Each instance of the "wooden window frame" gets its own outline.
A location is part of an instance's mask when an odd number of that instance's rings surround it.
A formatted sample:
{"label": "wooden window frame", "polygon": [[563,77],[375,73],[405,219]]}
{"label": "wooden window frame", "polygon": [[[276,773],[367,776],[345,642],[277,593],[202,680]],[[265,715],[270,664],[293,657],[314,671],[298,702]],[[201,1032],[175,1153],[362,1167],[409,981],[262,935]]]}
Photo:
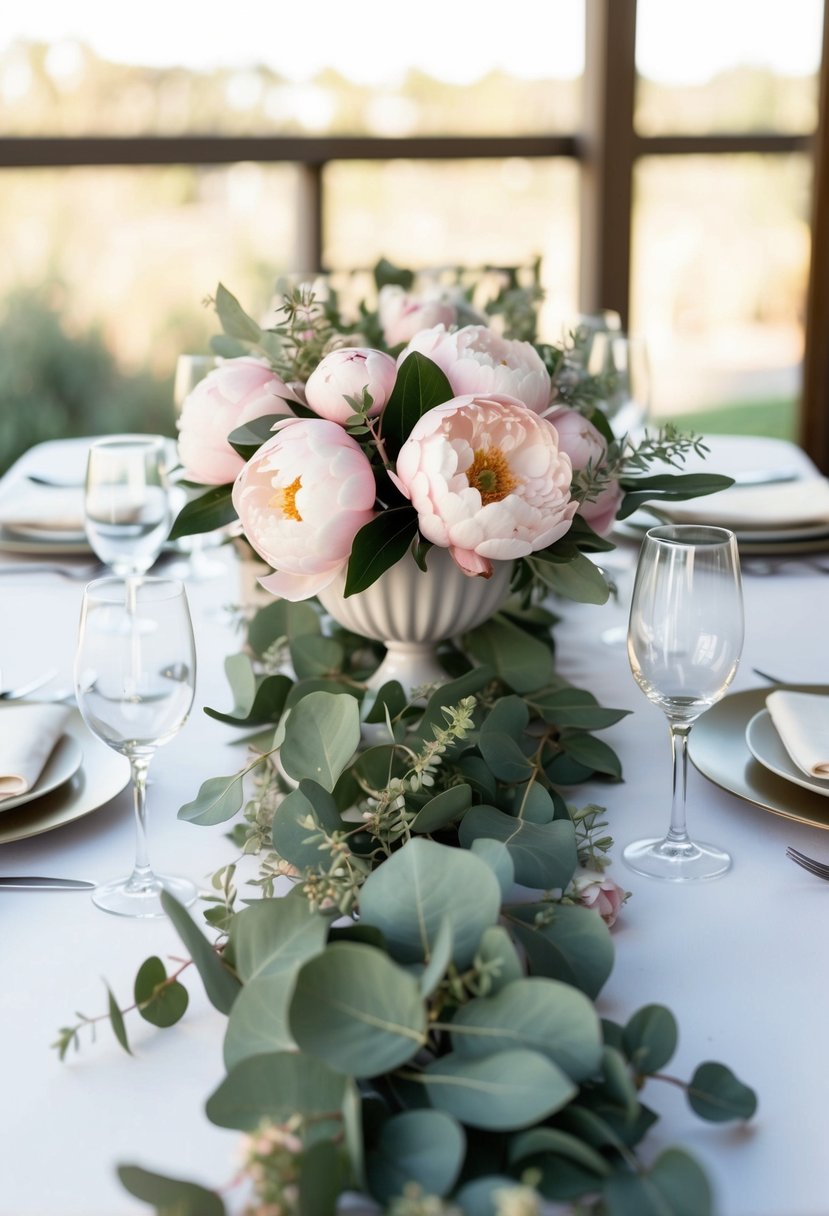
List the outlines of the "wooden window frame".
{"label": "wooden window frame", "polygon": [[586,313],[609,307],[619,311],[626,326],[629,315],[631,234],[634,167],[641,156],[804,153],[813,157],[812,250],[805,316],[805,343],[800,442],[822,471],[829,474],[829,24],[825,0],[818,128],[813,135],[754,133],[644,137],[634,128],[636,0],[586,0],[584,108],[581,132],[573,135],[497,137],[250,137],[185,135],[180,137],[0,137],[0,168],[101,166],[220,165],[245,161],[300,164],[305,185],[302,265],[323,270],[325,166],[336,161],[449,160],[564,157],[574,159],[581,168],[581,201],[579,306]]}

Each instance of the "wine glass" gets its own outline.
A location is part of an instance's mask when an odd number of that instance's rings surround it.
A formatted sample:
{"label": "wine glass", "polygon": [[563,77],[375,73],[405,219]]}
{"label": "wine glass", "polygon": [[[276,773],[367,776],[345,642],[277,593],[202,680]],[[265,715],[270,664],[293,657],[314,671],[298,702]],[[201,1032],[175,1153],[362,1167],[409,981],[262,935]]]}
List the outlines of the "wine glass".
{"label": "wine glass", "polygon": [[89,542],[95,554],[121,578],[130,578],[146,573],[157,559],[171,527],[171,510],[167,472],[167,440],[161,435],[136,435],[107,436],[92,443],[88,456],[84,498],[85,531]]}
{"label": "wine glass", "polygon": [[149,917],[164,915],[159,894],[166,888],[185,906],[196,900],[196,888],[190,880],[154,874],[148,859],[146,823],[146,788],[148,767],[156,748],[170,741],[186,722],[193,702],[195,686],[195,647],[189,610],[183,585],[178,580],[147,577],[130,578],[107,577],[91,582],[84,591],[75,664],[75,686],[78,705],[88,728],[112,749],[128,756],[134,796],[136,851],[132,874],[95,888],[92,898],[101,909],[124,916]]}
{"label": "wine glass", "polygon": [[[177,357],[173,394],[173,403],[177,424],[184,402],[197,384],[221,363],[219,356],[182,354]],[[205,581],[213,578],[226,576],[228,567],[223,563],[208,556],[209,534],[195,533],[178,539],[177,544],[187,555],[186,573],[188,578],[198,581]],[[182,505],[203,493],[203,487],[192,487],[177,481],[175,489]]]}
{"label": "wine glass", "polygon": [[673,770],[673,796],[670,827],[666,837],[633,842],[623,850],[623,859],[634,871],[659,878],[677,881],[714,878],[730,868],[731,856],[716,846],[690,840],[686,828],[687,740],[694,721],[723,696],[737,671],[744,635],[744,617],[739,557],[734,533],[722,528],[688,524],[654,527],[646,534],[637,564],[628,631],[628,655],[634,678],[647,697],[665,712],[670,729]]}

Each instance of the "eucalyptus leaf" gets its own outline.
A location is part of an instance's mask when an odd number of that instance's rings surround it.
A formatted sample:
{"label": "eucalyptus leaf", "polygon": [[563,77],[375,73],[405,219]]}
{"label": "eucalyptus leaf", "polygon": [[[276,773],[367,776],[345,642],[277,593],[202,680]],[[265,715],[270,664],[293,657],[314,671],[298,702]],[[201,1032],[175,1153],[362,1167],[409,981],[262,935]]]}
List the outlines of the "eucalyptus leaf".
{"label": "eucalyptus leaf", "polygon": [[173,541],[185,536],[210,532],[229,525],[237,521],[238,517],[231,499],[232,484],[212,487],[198,498],[192,499],[185,504],[174,520],[168,539]]}
{"label": "eucalyptus leaf", "polygon": [[653,1073],[661,1069],[670,1061],[677,1047],[678,1033],[676,1020],[670,1010],[661,1005],[650,1004],[637,1011],[629,1020],[623,1030],[621,1046],[637,1073],[641,1075]]}
{"label": "eucalyptus leaf", "polygon": [[479,737],[478,747],[485,762],[498,780],[509,783],[523,782],[529,779],[534,772],[534,763],[524,752],[519,744],[511,735],[494,730],[482,731]]}
{"label": "eucalyptus leaf", "polygon": [[567,984],[543,978],[521,978],[509,984],[492,996],[473,999],[460,1007],[452,1021],[451,1036],[453,1047],[459,1057],[476,1057],[520,1047],[541,1053],[556,1064],[575,1082],[581,1082],[596,1075],[602,1058],[602,1042],[600,1022],[592,1002],[577,989]]}
{"label": "eucalyptus leaf", "polygon": [[596,997],[610,974],[613,962],[613,947],[609,928],[594,910],[577,906],[513,905],[506,910],[518,943],[525,949],[531,973],[563,981],[579,988],[591,998]]}
{"label": "eucalyptus leaf", "polygon": [[589,734],[564,732],[559,739],[560,746],[569,757],[593,771],[621,780],[622,774],[621,764],[617,755],[609,745]]}
{"label": "eucalyptus leaf", "polygon": [[[272,839],[275,850],[279,856],[300,870],[317,867],[324,862],[327,855],[319,850],[320,822],[315,812],[313,803],[302,789],[296,789],[281,800],[274,813],[272,824]],[[342,822],[338,815],[338,823],[342,828]]]}
{"label": "eucalyptus leaf", "polygon": [[492,618],[464,636],[464,646],[475,659],[491,668],[509,687],[520,693],[527,693],[547,685],[553,676],[553,660],[549,647],[506,619],[499,613]]}
{"label": "eucalyptus leaf", "polygon": [[147,1170],[139,1166],[124,1164],[117,1167],[118,1177],[125,1190],[136,1198],[154,1206],[159,1216],[226,1216],[225,1204],[217,1193],[193,1182],[165,1176]]}
{"label": "eucalyptus leaf", "polygon": [[291,664],[298,679],[303,679],[324,676],[343,669],[345,653],[341,644],[333,639],[314,634],[304,634],[292,640],[289,645]]}
{"label": "eucalyptus leaf", "polygon": [[570,820],[561,820],[540,824],[517,818],[492,806],[475,806],[464,816],[459,829],[459,840],[464,848],[470,848],[477,838],[491,838],[502,842],[508,849],[513,862],[516,882],[524,886],[542,889],[563,888],[567,886],[576,868],[578,861],[574,826]]}
{"label": "eucalyptus leaf", "polygon": [[602,1193],[608,1216],[712,1216],[712,1195],[705,1175],[697,1162],[682,1150],[670,1149],[660,1155],[649,1172],[645,1174],[619,1173],[605,1182]]}
{"label": "eucalyptus leaf", "polygon": [[462,1166],[466,1142],[463,1130],[454,1118],[438,1110],[410,1110],[394,1116],[383,1125],[376,1143],[368,1155],[366,1165],[370,1190],[373,1197],[384,1204],[401,1195],[412,1183],[417,1184],[425,1194],[445,1196],[454,1185]]}
{"label": "eucalyptus leaf", "polygon": [[272,644],[282,638],[292,639],[308,634],[321,634],[321,624],[319,614],[308,601],[293,602],[275,598],[272,602],[259,609],[247,624],[247,642],[253,653],[261,657]]}
{"label": "eucalyptus leaf", "polygon": [[255,1131],[264,1120],[283,1124],[295,1114],[313,1117],[339,1110],[345,1091],[347,1078],[314,1057],[297,1052],[276,1052],[248,1058],[235,1065],[207,1101],[206,1112],[209,1120],[219,1126],[244,1131]]}
{"label": "eucalyptus leaf", "polygon": [[499,992],[511,982],[523,977],[524,972],[522,962],[510,935],[502,925],[493,925],[486,929],[481,938],[475,961],[481,970],[485,968],[489,981],[488,995],[493,995]]}
{"label": "eucalyptus leaf", "polygon": [[302,898],[262,899],[237,912],[231,924],[230,938],[236,969],[241,979],[246,983],[259,976],[270,975],[295,970],[308,958],[318,953],[324,948],[327,939],[328,919],[312,910],[307,900]]}
{"label": "eucalyptus leaf", "polygon": [[562,1108],[576,1095],[577,1089],[566,1075],[545,1056],[535,1051],[514,1048],[478,1057],[461,1056],[456,1052],[439,1057],[417,1075],[417,1080],[425,1086],[431,1103],[435,1108],[447,1112],[468,1126],[498,1131],[510,1130],[527,1127]]}
{"label": "eucalyptus leaf", "polygon": [[512,857],[507,846],[500,841],[485,837],[480,837],[472,841],[471,852],[485,862],[492,871],[498,881],[503,897],[511,891],[515,883],[515,871]]}
{"label": "eucalyptus leaf", "polygon": [[310,692],[293,706],[287,718],[284,741],[281,751],[281,762],[286,773],[298,781],[308,776],[329,791],[333,790],[338,778],[358,748],[360,740],[359,706],[354,698],[334,695],[329,692]]}
{"label": "eucalyptus leaf", "polygon": [[212,946],[197,928],[184,907],[165,889],[160,896],[163,908],[188,950],[201,978],[209,1000],[220,1013],[229,1014],[234,1001],[240,990],[239,981],[226,967]]}
{"label": "eucalyptus leaf", "polygon": [[[294,991],[298,966],[283,971],[260,975],[244,984],[231,1009],[224,1037],[223,1052],[225,1067],[229,1070],[246,1058],[277,1052],[297,1050],[289,1025],[288,1012]],[[267,900],[276,903],[289,902],[281,900]]]}
{"label": "eucalyptus leaf", "polygon": [[539,825],[551,823],[557,816],[556,802],[550,792],[536,780],[531,780],[523,785],[515,787],[511,801],[511,814],[517,818]]}
{"label": "eucalyptus leaf", "polygon": [[617,514],[618,520],[624,520],[645,503],[664,501],[680,501],[712,494],[728,488],[735,483],[733,478],[713,473],[696,473],[692,474],[660,474],[642,477],[623,478],[620,483],[626,494]]}
{"label": "eucalyptus leaf", "polygon": [[499,1201],[501,1195],[518,1186],[516,1179],[505,1175],[496,1175],[492,1174],[478,1177],[464,1184],[453,1197],[453,1201],[458,1205],[465,1216],[497,1216],[504,1210]]}
{"label": "eucalyptus leaf", "polygon": [[355,1077],[369,1077],[394,1069],[414,1056],[426,1041],[427,1023],[426,1009],[416,981],[384,954],[370,946],[351,942],[338,942],[304,964],[299,973],[290,1011],[290,1028],[300,1048],[345,1074]]}
{"label": "eucalyptus leaf", "polygon": [[256,344],[261,340],[262,330],[255,320],[246,313],[237,299],[221,282],[217,288],[215,303],[216,310],[220,323],[225,334],[230,337]]}
{"label": "eucalyptus leaf", "polygon": [[305,1150],[299,1160],[298,1199],[297,1216],[336,1216],[339,1195],[347,1188],[348,1179],[343,1154],[332,1139],[320,1139]]}
{"label": "eucalyptus leaf", "polygon": [[119,1044],[128,1054],[132,1054],[129,1044],[123,1016],[114,995],[107,985],[108,1009],[108,1014],[113,1032]]}
{"label": "eucalyptus leaf", "polygon": [[160,958],[153,956],[144,961],[137,974],[134,985],[134,997],[138,1012],[143,1019],[160,1028],[166,1028],[175,1024],[184,1016],[189,1002],[189,996],[186,988],[176,980],[169,982],[164,964]]}
{"label": "eucalyptus leaf", "polygon": [[612,1103],[622,1109],[625,1118],[631,1120],[635,1119],[638,1109],[637,1093],[635,1084],[625,1056],[615,1048],[606,1045],[602,1052],[603,1089]]}
{"label": "eucalyptus leaf", "polygon": [[382,511],[360,529],[354,538],[348,563],[344,593],[345,598],[367,589],[384,573],[404,557],[417,531],[417,515],[413,508],[408,506]]}
{"label": "eucalyptus leaf", "polygon": [[423,838],[413,838],[366,878],[360,894],[360,921],[381,928],[393,956],[405,963],[429,961],[444,916],[452,928],[454,964],[462,969],[472,961],[484,929],[497,922],[502,894],[497,880],[487,865],[467,851],[449,848]]}
{"label": "eucalyptus leaf", "polygon": [[567,727],[588,730],[603,729],[614,724],[630,714],[631,710],[606,708],[599,705],[592,694],[583,689],[568,688],[547,690],[532,695],[531,701],[547,722],[563,728]]}
{"label": "eucalyptus leaf", "polygon": [[499,699],[483,721],[480,732],[482,737],[489,733],[506,735],[517,742],[522,741],[530,719],[530,711],[526,700],[513,694]]}
{"label": "eucalyptus leaf", "polygon": [[549,1127],[537,1127],[528,1131],[520,1133],[511,1139],[509,1149],[509,1160],[512,1165],[541,1154],[552,1154],[557,1157],[571,1160],[599,1178],[607,1177],[611,1172],[611,1167],[603,1156],[581,1139],[561,1129]]}
{"label": "eucalyptus leaf", "polygon": [[692,1077],[687,1090],[688,1102],[697,1115],[711,1122],[723,1122],[737,1119],[748,1120],[756,1113],[757,1099],[754,1091],[739,1080],[729,1068],[717,1062],[705,1062],[698,1066]]}
{"label": "eucalyptus leaf", "polygon": [[405,358],[398,369],[395,385],[383,412],[383,437],[389,449],[390,456],[395,457],[420,417],[431,409],[448,401],[455,395],[444,372],[431,360],[415,350]]}
{"label": "eucalyptus leaf", "polygon": [[560,596],[577,602],[598,605],[606,603],[610,594],[608,583],[598,566],[574,547],[561,555],[566,559],[562,561],[545,561],[540,553],[533,556],[530,560],[535,572],[549,590]]}
{"label": "eucalyptus leaf", "polygon": [[195,799],[185,804],[179,809],[178,818],[193,823],[210,826],[226,821],[234,816],[241,808],[244,798],[244,791],[241,776],[238,772],[229,776],[210,778],[203,782]]}
{"label": "eucalyptus leaf", "polygon": [[371,724],[383,724],[386,720],[386,712],[392,720],[406,708],[407,699],[404,689],[397,680],[385,682],[376,692],[368,691],[362,703],[362,717],[365,722]]}
{"label": "eucalyptus leaf", "polygon": [[462,817],[472,804],[472,790],[468,784],[463,783],[443,790],[428,801],[417,814],[410,825],[411,831],[423,834],[432,833]]}
{"label": "eucalyptus leaf", "polygon": [[249,708],[241,713],[237,708],[230,714],[220,712],[205,706],[205,712],[208,716],[231,725],[251,727],[278,722],[287,704],[287,699],[294,685],[287,675],[279,673],[264,676],[257,684]]}

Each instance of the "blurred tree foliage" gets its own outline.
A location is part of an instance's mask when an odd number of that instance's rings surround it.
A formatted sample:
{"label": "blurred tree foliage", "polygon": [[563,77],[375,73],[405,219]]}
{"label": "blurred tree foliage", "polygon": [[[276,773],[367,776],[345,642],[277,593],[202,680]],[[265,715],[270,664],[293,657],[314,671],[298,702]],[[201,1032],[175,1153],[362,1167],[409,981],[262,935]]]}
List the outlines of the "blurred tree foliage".
{"label": "blurred tree foliage", "polygon": [[143,433],[174,434],[171,382],[146,372],[123,373],[97,328],[81,333],[69,333],[52,286],[35,290],[20,288],[2,301],[0,319],[0,473],[4,472],[25,450],[37,443],[53,438],[133,431]]}

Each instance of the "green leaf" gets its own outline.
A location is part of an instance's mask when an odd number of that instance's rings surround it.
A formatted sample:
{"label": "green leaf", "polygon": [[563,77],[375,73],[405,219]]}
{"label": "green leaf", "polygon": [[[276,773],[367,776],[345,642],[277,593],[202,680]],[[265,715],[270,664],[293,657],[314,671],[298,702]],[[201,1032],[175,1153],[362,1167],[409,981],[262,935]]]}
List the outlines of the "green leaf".
{"label": "green leaf", "polygon": [[517,1048],[539,1052],[556,1064],[576,1083],[596,1075],[602,1056],[602,1042],[600,1022],[592,1002],[577,989],[567,984],[543,978],[521,978],[507,985],[493,996],[473,999],[460,1007],[452,1020],[451,1035],[453,1047],[458,1056],[472,1058]]}
{"label": "green leaf", "polygon": [[466,1140],[463,1130],[454,1118],[440,1111],[430,1110],[409,1110],[390,1118],[382,1127],[377,1141],[365,1162],[371,1195],[384,1204],[401,1195],[411,1183],[418,1184],[424,1194],[445,1196],[455,1184],[464,1158]]}
{"label": "green leaf", "polygon": [[617,1174],[605,1183],[602,1193],[608,1216],[712,1216],[712,1196],[705,1174],[693,1158],[681,1150],[670,1149],[661,1154],[648,1174]]}
{"label": "green leaf", "polygon": [[511,814],[517,818],[539,825],[551,823],[557,817],[556,803],[550,792],[537,781],[533,780],[514,788],[512,796]]}
{"label": "green leaf", "polygon": [[527,1127],[560,1109],[576,1095],[577,1089],[561,1070],[546,1057],[535,1051],[515,1049],[472,1058],[453,1053],[438,1057],[415,1078],[426,1087],[431,1105],[450,1114],[468,1126],[498,1131]]}
{"label": "green leaf", "polygon": [[548,723],[564,728],[576,728],[586,730],[596,730],[605,728],[615,724],[632,711],[624,709],[611,709],[598,705],[595,697],[589,691],[566,687],[533,694],[531,701]]}
{"label": "green leaf", "polygon": [[492,730],[480,732],[478,747],[483,758],[497,779],[509,783],[522,782],[528,780],[534,771],[533,762],[525,755],[518,742],[508,734]]}
{"label": "green leaf", "polygon": [[116,1038],[121,1047],[129,1054],[132,1054],[129,1045],[123,1017],[120,1009],[110,988],[107,985],[108,1003],[108,1013],[112,1028]]}
{"label": "green leaf", "polygon": [[464,636],[464,648],[479,662],[485,664],[512,689],[519,693],[526,693],[549,684],[553,675],[553,661],[549,647],[497,613],[493,618]]}
{"label": "green leaf", "polygon": [[490,995],[496,994],[513,981],[523,977],[523,964],[510,935],[502,925],[494,925],[484,930],[476,957],[477,964],[486,970],[490,980]]}
{"label": "green leaf", "polygon": [[731,477],[711,473],[689,474],[660,474],[644,477],[623,478],[620,482],[626,494],[616,517],[620,520],[624,520],[645,503],[664,501],[680,501],[712,494],[728,488],[735,483]]}
{"label": "green leaf", "polygon": [[416,351],[408,355],[399,367],[394,388],[383,413],[383,437],[389,449],[390,456],[395,457],[420,417],[431,409],[447,402],[454,396],[451,386],[445,374],[432,360]]}
{"label": "green leaf", "polygon": [[342,670],[345,654],[343,647],[336,640],[314,634],[306,634],[294,639],[289,645],[291,663],[298,679],[302,679],[323,676]]}
{"label": "green leaf", "polygon": [[280,755],[282,765],[287,775],[297,780],[308,777],[330,791],[359,746],[360,738],[359,706],[356,699],[326,692],[310,692],[292,708],[286,722],[285,735]]}
{"label": "green leaf", "polygon": [[[300,788],[291,792],[280,802],[275,811],[272,824],[272,837],[274,848],[279,856],[301,870],[318,867],[328,855],[319,852],[319,840],[311,839],[320,832],[321,822],[305,789]],[[343,824],[338,811],[336,831],[342,829]],[[309,817],[312,821],[312,827],[306,824]]]}
{"label": "green leaf", "polygon": [[278,422],[283,421],[287,415],[283,413],[276,413],[262,416],[251,420],[231,431],[228,437],[228,441],[232,448],[246,461],[250,459],[263,444],[274,437],[273,426]]}
{"label": "green leaf", "polygon": [[497,921],[501,902],[501,891],[497,880],[487,865],[467,851],[439,844],[425,838],[413,838],[370,874],[362,888],[360,898],[360,921],[377,926],[384,933],[390,953],[405,964],[429,960],[444,916],[450,922],[453,940],[453,960],[459,968],[467,967],[473,958],[483,930]]}
{"label": "green leaf", "polygon": [[276,974],[296,970],[303,962],[323,949],[327,940],[328,919],[312,911],[308,902],[302,898],[262,899],[243,909],[234,916],[231,926],[230,938],[236,970],[245,983],[260,976]]}
{"label": "green leaf", "polygon": [[219,1126],[244,1131],[255,1131],[264,1119],[283,1124],[294,1115],[318,1116],[339,1110],[345,1091],[347,1079],[316,1058],[296,1052],[278,1052],[248,1058],[235,1065],[207,1101],[206,1112],[209,1120]]}
{"label": "green leaf", "polygon": [[219,1195],[193,1182],[167,1177],[133,1165],[118,1165],[117,1170],[119,1180],[129,1194],[155,1207],[158,1216],[226,1216],[226,1209]]}
{"label": "green leaf", "polygon": [[386,722],[386,710],[392,720],[404,710],[408,702],[404,689],[398,681],[392,680],[382,685],[376,692],[369,690],[363,700],[362,705],[362,715],[365,722],[371,724],[381,724]]}
{"label": "green leaf", "polygon": [[687,1091],[688,1102],[697,1115],[711,1122],[723,1122],[735,1119],[748,1120],[756,1113],[757,1099],[755,1092],[739,1080],[729,1068],[717,1062],[706,1062],[699,1065],[693,1075]]}
{"label": "green leaf", "polygon": [[[228,1070],[247,1058],[276,1052],[296,1050],[296,1044],[290,1030],[288,1013],[296,982],[297,967],[291,970],[260,975],[244,984],[235,1000],[228,1019],[223,1046],[224,1064]],[[268,900],[275,903],[294,902],[282,900]]]}
{"label": "green leaf", "polygon": [[232,714],[223,713],[205,706],[205,713],[212,718],[234,726],[254,727],[278,722],[288,702],[288,696],[295,686],[287,675],[281,673],[264,676],[256,687],[249,708],[242,713],[236,708]]}
{"label": "green leaf", "polygon": [[534,572],[543,582],[547,588],[562,597],[576,602],[600,605],[607,602],[610,592],[608,584],[599,567],[573,546],[559,556],[566,556],[566,560],[546,560],[553,555],[543,552],[533,555],[528,559]]}
{"label": "green leaf", "polygon": [[678,1037],[676,1020],[670,1010],[661,1005],[651,1004],[641,1008],[629,1019],[622,1033],[622,1048],[636,1071],[641,1075],[653,1073],[664,1067],[672,1057],[676,1049]]}
{"label": "green leaf", "polygon": [[514,1177],[491,1174],[478,1177],[462,1186],[454,1196],[454,1202],[458,1205],[465,1216],[498,1216],[500,1208],[498,1201],[499,1193],[512,1189],[519,1185]]}
{"label": "green leaf", "polygon": [[633,1122],[638,1114],[638,1104],[636,1087],[627,1061],[624,1055],[615,1048],[606,1045],[602,1052],[602,1065],[603,1083],[601,1087],[602,1094],[606,1096],[612,1104],[621,1110],[623,1119]]}
{"label": "green leaf", "polygon": [[443,979],[451,962],[453,947],[453,938],[451,924],[445,917],[442,921],[432,947],[432,953],[419,977],[419,988],[422,995],[426,998],[431,995]]}
{"label": "green leaf", "polygon": [[243,803],[244,793],[240,772],[229,776],[210,778],[203,782],[195,799],[179,808],[178,818],[193,823],[204,825],[214,825],[228,820],[239,811]]}
{"label": "green leaf", "polygon": [[513,863],[516,882],[524,886],[541,889],[563,888],[567,886],[576,868],[578,861],[574,827],[569,819],[540,824],[517,818],[490,806],[475,806],[464,816],[459,828],[459,839],[462,846],[468,849],[476,839],[486,837],[500,841],[508,847]]}
{"label": "green leaf", "polygon": [[406,506],[380,512],[359,530],[354,539],[347,568],[344,596],[348,597],[363,591],[370,586],[387,570],[404,557],[417,531],[417,515],[412,507]]}
{"label": "green leaf", "polygon": [[[613,947],[610,932],[603,920],[591,909],[575,906],[513,905],[507,909],[514,933],[519,943],[526,951],[530,969],[533,973],[564,981],[579,988],[591,998],[595,998],[610,974],[613,962]],[[539,911],[543,914],[541,923],[535,923]]]}
{"label": "green leaf", "polygon": [[415,980],[384,954],[370,946],[349,942],[338,942],[304,964],[298,975],[295,993],[290,1008],[290,1028],[300,1048],[345,1074],[355,1077],[369,1077],[394,1069],[415,1055],[426,1041],[427,1023],[426,1009]]}
{"label": "green leaf", "polygon": [[239,981],[225,966],[212,946],[196,927],[186,910],[167,890],[161,892],[161,902],[164,910],[187,948],[203,982],[206,994],[211,1003],[221,1013],[228,1014],[240,989]]}
{"label": "green leaf", "polygon": [[391,285],[399,286],[408,291],[414,285],[414,273],[410,270],[398,267],[386,258],[381,258],[375,265],[373,271],[374,280],[378,290],[384,286]]}
{"label": "green leaf", "polygon": [[611,1168],[607,1161],[587,1143],[575,1136],[556,1128],[544,1127],[537,1127],[513,1137],[509,1147],[509,1163],[514,1165],[528,1158],[542,1154],[550,1154],[573,1161],[589,1172],[600,1178],[609,1176]]}
{"label": "green leaf", "polygon": [[232,484],[213,487],[198,498],[188,501],[179,513],[173,523],[168,539],[172,541],[184,536],[209,532],[233,523],[238,519],[237,514],[231,500]]}
{"label": "green leaf", "polygon": [[592,771],[608,775],[620,780],[622,776],[621,764],[617,755],[607,743],[588,734],[565,732],[559,739],[560,746],[568,756]]}
{"label": "green leaf", "polygon": [[216,311],[223,330],[227,336],[251,343],[258,344],[262,336],[262,328],[244,310],[235,296],[220,283],[217,289],[215,300]]}
{"label": "green leaf", "polygon": [[471,806],[472,790],[468,784],[459,784],[442,791],[429,800],[416,815],[410,826],[413,832],[424,834],[432,833],[462,817]]}
{"label": "green leaf", "polygon": [[515,884],[515,871],[511,855],[506,845],[499,841],[486,837],[479,837],[472,842],[471,851],[474,855],[483,860],[492,871],[498,881],[502,896],[506,896],[512,889]]}
{"label": "green leaf", "polygon": [[137,974],[134,986],[134,998],[140,1016],[157,1027],[164,1028],[171,1026],[178,1022],[186,1011],[189,1000],[188,992],[177,980],[167,984],[167,975],[165,967],[160,957],[154,956],[145,960]]}
{"label": "green leaf", "polygon": [[348,1181],[344,1156],[332,1139],[320,1139],[304,1151],[299,1160],[299,1199],[297,1216],[335,1216],[340,1195],[347,1187]]}
{"label": "green leaf", "polygon": [[279,599],[275,599],[258,611],[247,624],[247,644],[256,655],[261,656],[277,640],[283,638],[290,640],[306,634],[320,634],[321,630],[320,616],[308,601],[293,602]]}
{"label": "green leaf", "polygon": [[499,699],[483,721],[480,732],[482,736],[491,733],[508,736],[516,742],[522,742],[530,720],[530,712],[527,702],[521,697],[510,695]]}

